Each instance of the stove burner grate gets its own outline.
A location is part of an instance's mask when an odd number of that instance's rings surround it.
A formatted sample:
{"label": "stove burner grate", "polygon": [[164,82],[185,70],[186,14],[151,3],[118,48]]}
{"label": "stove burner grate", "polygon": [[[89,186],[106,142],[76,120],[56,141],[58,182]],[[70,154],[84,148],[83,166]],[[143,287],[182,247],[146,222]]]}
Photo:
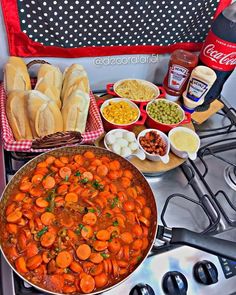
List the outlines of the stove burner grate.
{"label": "stove burner grate", "polygon": [[220,199],[219,201],[219,196],[223,196],[225,200],[225,204],[227,204],[232,211],[235,217],[236,207],[229,196],[222,189],[215,193],[214,194],[211,188],[207,182],[205,178],[209,171],[209,168],[207,162],[206,156],[211,156],[229,165],[225,167],[224,173],[224,177],[227,184],[236,192],[236,163],[231,161],[233,160],[229,160],[224,156],[224,152],[227,151],[236,149],[236,137],[233,138],[229,138],[216,141],[204,146],[199,149],[198,154],[199,159],[203,165],[203,170],[199,170],[193,161],[190,160],[191,164],[194,168],[197,173],[204,184],[220,210],[222,214],[226,220],[231,226],[236,227],[236,222],[235,218],[231,217],[228,210],[222,205]]}
{"label": "stove burner grate", "polygon": [[224,177],[227,183],[232,189],[236,191],[236,167],[230,165],[226,167],[224,171]]}
{"label": "stove burner grate", "polygon": [[205,227],[200,233],[205,234],[209,232],[213,232],[217,227],[219,223],[220,219],[220,213],[218,209],[215,205],[211,200],[208,195],[202,195],[202,194],[197,188],[197,186],[195,180],[195,173],[191,166],[187,165],[189,164],[184,163],[181,167],[188,181],[188,184],[192,186],[192,187],[199,199],[198,201],[195,200],[190,197],[187,196],[182,194],[176,193],[173,194],[168,197],[165,202],[161,213],[161,220],[163,225],[167,227],[172,227],[167,224],[166,217],[166,212],[171,203],[173,203],[178,199],[182,199],[182,202],[188,202],[189,206],[189,208],[194,205],[198,207],[198,213],[199,215],[200,211],[201,208],[203,215],[201,216],[205,216],[206,220],[208,220],[208,226]]}
{"label": "stove burner grate", "polygon": [[[198,134],[201,139],[208,138],[221,135],[226,135],[230,133],[235,133],[236,131],[234,127],[236,126],[236,111],[235,109],[231,107],[229,108],[224,104],[222,111],[216,113],[215,115],[223,117],[226,121],[227,119],[227,124],[223,126],[219,126],[216,128],[208,128],[203,130],[198,128],[196,124],[195,126],[195,130]],[[199,110],[197,109],[198,112],[202,111],[204,110]]]}

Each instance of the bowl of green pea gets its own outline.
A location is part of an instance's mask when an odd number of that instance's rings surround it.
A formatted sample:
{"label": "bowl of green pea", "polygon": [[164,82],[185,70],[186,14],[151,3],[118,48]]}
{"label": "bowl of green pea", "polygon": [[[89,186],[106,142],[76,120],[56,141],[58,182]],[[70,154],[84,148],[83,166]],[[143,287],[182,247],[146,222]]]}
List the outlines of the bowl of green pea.
{"label": "bowl of green pea", "polygon": [[147,116],[146,125],[150,128],[154,128],[164,132],[168,132],[173,128],[183,124],[186,124],[191,122],[191,114],[187,113],[188,112],[185,113],[183,109],[176,103],[165,99],[154,99],[147,104],[146,109]]}

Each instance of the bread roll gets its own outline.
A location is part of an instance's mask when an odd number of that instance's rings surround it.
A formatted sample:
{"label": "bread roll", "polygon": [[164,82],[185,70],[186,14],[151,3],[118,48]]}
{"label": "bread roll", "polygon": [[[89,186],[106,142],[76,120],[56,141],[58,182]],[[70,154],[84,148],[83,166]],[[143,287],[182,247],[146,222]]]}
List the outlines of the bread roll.
{"label": "bread roll", "polygon": [[77,131],[82,133],[85,132],[86,125],[89,107],[90,102],[90,98],[88,94],[78,89],[71,93],[71,94],[66,100],[62,108],[63,126],[63,130],[66,131]]}
{"label": "bread roll", "polygon": [[63,131],[63,123],[62,116],[60,110],[55,102],[51,99],[47,97],[47,96],[36,90],[29,91],[29,93],[27,109],[30,122],[31,129],[34,137],[42,137],[46,135],[52,134],[56,132]]}
{"label": "bread roll", "polygon": [[10,57],[4,68],[4,86],[7,93],[14,90],[19,90],[24,91],[31,90],[31,86],[29,74],[26,65],[22,59],[18,57]]}
{"label": "bread roll", "polygon": [[77,89],[79,89],[83,91],[88,94],[90,90],[88,77],[87,74],[82,65],[74,64],[68,68],[64,71],[63,78],[63,85],[62,89],[61,96],[63,103],[71,94],[73,92]]}
{"label": "bread roll", "polygon": [[31,139],[33,138],[32,133],[30,127],[29,120],[27,114],[27,107],[28,93],[29,92],[25,91],[16,90],[9,93],[7,98],[6,105],[6,112],[8,120],[14,136],[16,140]]}
{"label": "bread roll", "polygon": [[51,85],[47,82],[46,78],[40,78],[37,82],[36,87],[35,85],[35,90],[37,90],[44,94],[55,101],[60,110],[61,107],[60,92],[60,91],[55,85]]}
{"label": "bread roll", "polygon": [[42,64],[44,65],[41,65],[38,71],[37,78],[38,82],[42,77],[50,86],[54,86],[58,89],[59,93],[60,93],[62,85],[63,77],[62,73],[58,67],[52,65],[46,64]]}

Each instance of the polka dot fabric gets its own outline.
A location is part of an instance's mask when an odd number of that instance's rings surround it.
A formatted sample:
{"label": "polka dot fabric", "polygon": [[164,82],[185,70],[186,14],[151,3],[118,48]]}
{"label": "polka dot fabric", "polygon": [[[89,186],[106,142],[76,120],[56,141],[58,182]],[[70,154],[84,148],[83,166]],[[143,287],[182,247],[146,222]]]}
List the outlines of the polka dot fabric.
{"label": "polka dot fabric", "polygon": [[155,1],[147,0],[125,1],[121,0],[115,1],[95,0],[49,0],[35,1],[22,0],[18,0],[18,7],[21,30],[32,40],[46,46],[55,46],[65,48],[92,47],[153,45],[166,46],[181,42],[186,43],[191,42],[195,43],[203,41],[210,28],[216,10],[220,1],[212,0],[187,0],[177,1],[163,0]]}

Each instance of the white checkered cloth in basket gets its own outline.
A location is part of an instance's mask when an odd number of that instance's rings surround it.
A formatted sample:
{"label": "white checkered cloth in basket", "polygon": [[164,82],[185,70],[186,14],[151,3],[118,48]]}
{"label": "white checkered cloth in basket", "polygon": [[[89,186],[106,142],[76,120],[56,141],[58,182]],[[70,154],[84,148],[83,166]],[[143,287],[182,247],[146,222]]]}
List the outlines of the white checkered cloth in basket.
{"label": "white checkered cloth in basket", "polygon": [[[1,135],[4,149],[8,151],[29,152],[44,152],[51,149],[32,149],[32,140],[25,140],[17,141],[15,140],[11,129],[8,122],[6,114],[6,95],[3,84],[2,82],[0,85],[0,109],[1,131]],[[87,144],[92,143],[99,137],[104,133],[103,125],[96,102],[95,98],[92,92],[90,92],[90,104],[88,117],[87,122],[86,129],[84,133],[82,133],[83,141],[79,144]]]}

